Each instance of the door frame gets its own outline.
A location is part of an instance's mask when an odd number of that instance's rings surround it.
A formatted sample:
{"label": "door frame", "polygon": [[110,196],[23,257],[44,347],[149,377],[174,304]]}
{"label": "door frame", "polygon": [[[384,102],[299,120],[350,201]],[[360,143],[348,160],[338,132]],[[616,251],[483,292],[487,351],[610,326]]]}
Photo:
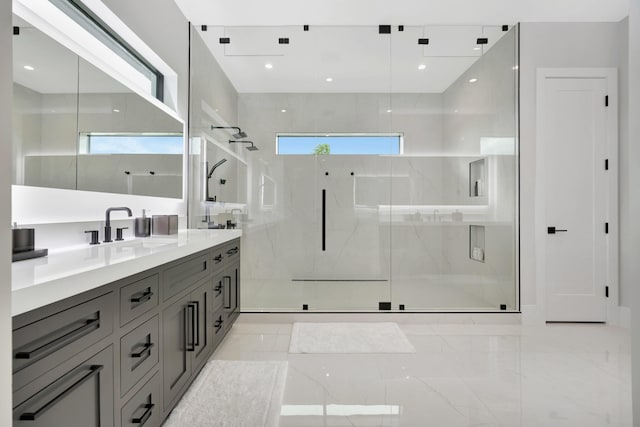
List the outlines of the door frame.
{"label": "door frame", "polygon": [[609,296],[606,302],[606,323],[620,325],[618,251],[619,232],[618,201],[618,98],[617,68],[538,68],[536,82],[536,107],[535,206],[535,226],[536,302],[543,323],[547,319],[547,306],[546,302],[547,286],[545,282],[546,258],[546,197],[544,161],[545,157],[545,148],[538,137],[542,134],[542,100],[544,96],[545,80],[551,78],[579,79],[584,78],[602,78],[606,80],[609,101],[606,129],[607,140],[605,149],[609,160],[609,172],[606,185],[607,197],[606,213],[609,224],[609,230],[606,240],[606,261],[605,270],[607,285],[609,289]]}

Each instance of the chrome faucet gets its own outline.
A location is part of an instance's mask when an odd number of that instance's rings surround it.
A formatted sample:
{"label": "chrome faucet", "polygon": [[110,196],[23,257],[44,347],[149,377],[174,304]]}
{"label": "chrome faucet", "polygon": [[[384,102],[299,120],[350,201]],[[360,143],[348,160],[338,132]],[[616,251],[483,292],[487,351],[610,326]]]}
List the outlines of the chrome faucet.
{"label": "chrome faucet", "polygon": [[229,213],[233,215],[235,211],[236,211],[241,214],[243,213],[242,209],[238,208],[234,208],[225,212],[228,213]]}
{"label": "chrome faucet", "polygon": [[106,209],[106,218],[105,222],[104,237],[104,243],[112,242],[111,235],[111,228],[110,215],[112,211],[126,211],[129,217],[133,216],[132,215],[132,211],[127,207],[114,207]]}

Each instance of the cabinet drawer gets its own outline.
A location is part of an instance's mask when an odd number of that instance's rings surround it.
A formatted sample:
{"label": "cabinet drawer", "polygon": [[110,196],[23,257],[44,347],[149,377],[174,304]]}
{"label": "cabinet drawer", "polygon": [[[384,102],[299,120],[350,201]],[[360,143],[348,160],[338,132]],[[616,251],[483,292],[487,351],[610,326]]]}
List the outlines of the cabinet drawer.
{"label": "cabinet drawer", "polygon": [[232,242],[226,245],[224,251],[227,262],[231,262],[236,260],[240,258],[240,241],[241,240],[237,239]]}
{"label": "cabinet drawer", "polygon": [[212,268],[214,272],[216,272],[224,268],[226,264],[227,255],[226,254],[226,246],[225,244],[214,247],[211,252]]}
{"label": "cabinet drawer", "polygon": [[220,273],[214,277],[213,285],[212,304],[212,311],[215,312],[223,307],[224,299],[225,283],[224,274]]}
{"label": "cabinet drawer", "polygon": [[210,272],[209,251],[207,253],[197,256],[173,266],[165,270],[163,275],[164,285],[164,300],[166,300],[200,281],[207,276]]}
{"label": "cabinet drawer", "polygon": [[122,326],[153,308],[155,308],[158,304],[159,274],[151,276],[127,285],[120,288],[120,325]]}
{"label": "cabinet drawer", "polygon": [[121,413],[121,427],[156,427],[160,425],[162,421],[161,388],[160,374],[156,373],[122,408]]}
{"label": "cabinet drawer", "polygon": [[110,335],[113,331],[114,311],[113,294],[110,293],[36,321],[13,331],[13,389],[17,390],[29,382],[80,352],[91,345]]}
{"label": "cabinet drawer", "polygon": [[158,363],[159,357],[159,317],[155,316],[126,335],[121,338],[120,355],[121,366],[120,370],[121,384],[121,396],[127,392],[148,372]]}
{"label": "cabinet drawer", "polygon": [[14,409],[13,416],[13,426],[17,427],[52,426],[72,426],[95,427],[113,426],[113,363],[112,348],[109,347],[79,365],[71,369],[56,373],[53,381],[46,384],[38,385],[37,390],[26,400]]}
{"label": "cabinet drawer", "polygon": [[227,331],[227,319],[222,308],[220,310],[214,313],[213,320],[213,339],[214,347],[217,347],[224,337]]}

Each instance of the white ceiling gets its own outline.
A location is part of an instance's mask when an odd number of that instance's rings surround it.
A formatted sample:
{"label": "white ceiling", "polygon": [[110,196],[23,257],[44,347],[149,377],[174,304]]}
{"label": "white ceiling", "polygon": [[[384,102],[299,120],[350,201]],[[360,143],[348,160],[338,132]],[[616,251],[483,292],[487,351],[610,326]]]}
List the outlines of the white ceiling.
{"label": "white ceiling", "polygon": [[407,25],[448,24],[495,24],[526,22],[603,21],[616,22],[628,15],[629,0],[314,0],[175,0],[187,18],[196,25],[204,24],[233,26],[244,25],[358,25],[400,24]]}
{"label": "white ceiling", "polygon": [[[197,30],[237,90],[242,93],[388,93],[441,93],[448,87],[504,34],[500,26],[405,26],[401,33],[395,26],[390,34],[378,34],[378,26],[312,26],[305,32],[302,26],[260,27],[208,27],[207,31]],[[477,46],[476,40],[480,37],[488,37],[489,45]],[[220,37],[230,37],[231,43],[227,45],[219,44]],[[288,45],[278,44],[278,39],[284,37],[291,39]],[[418,45],[418,39],[429,37],[429,45]],[[272,69],[266,69],[265,64],[272,64]],[[333,82],[325,81],[329,76]]]}
{"label": "white ceiling", "polygon": [[[538,21],[619,21],[628,14],[629,0],[327,0],[318,1],[298,0],[237,0],[231,1],[175,0],[185,15],[197,29],[237,90],[242,93],[366,92],[441,93],[448,87],[502,36],[501,25]],[[379,35],[377,29],[379,24],[393,24],[392,35]],[[490,42],[479,51],[475,50],[477,37],[487,37]],[[428,37],[431,43],[425,47],[417,44],[418,37]],[[218,40],[222,36],[231,38],[231,45],[221,45]],[[290,37],[290,45],[278,45],[279,37]],[[310,31],[304,33],[302,24],[310,24]],[[204,23],[209,27],[205,33],[199,29]],[[265,63],[271,63],[274,69],[266,70]],[[420,64],[427,65],[425,70],[417,70]],[[405,31],[399,32],[397,26],[403,24]],[[330,84],[324,80],[328,77],[334,78]]]}

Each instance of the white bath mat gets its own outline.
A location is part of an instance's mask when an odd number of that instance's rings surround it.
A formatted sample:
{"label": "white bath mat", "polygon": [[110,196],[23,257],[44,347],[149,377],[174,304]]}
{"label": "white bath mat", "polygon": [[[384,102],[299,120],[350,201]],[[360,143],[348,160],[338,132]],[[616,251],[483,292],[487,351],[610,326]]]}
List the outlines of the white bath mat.
{"label": "white bath mat", "polygon": [[274,427],[278,425],[280,409],[286,380],[287,362],[247,361],[234,361],[212,360],[207,364],[173,411],[163,427],[259,427],[263,426]]}
{"label": "white bath mat", "polygon": [[291,353],[415,353],[415,349],[396,323],[294,323],[289,351]]}

